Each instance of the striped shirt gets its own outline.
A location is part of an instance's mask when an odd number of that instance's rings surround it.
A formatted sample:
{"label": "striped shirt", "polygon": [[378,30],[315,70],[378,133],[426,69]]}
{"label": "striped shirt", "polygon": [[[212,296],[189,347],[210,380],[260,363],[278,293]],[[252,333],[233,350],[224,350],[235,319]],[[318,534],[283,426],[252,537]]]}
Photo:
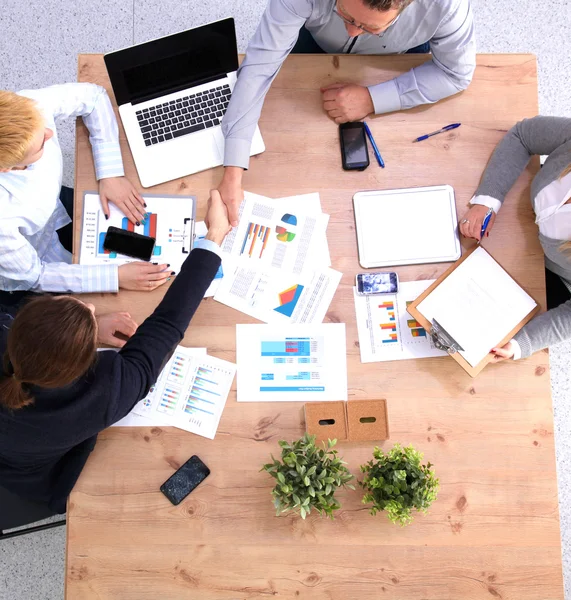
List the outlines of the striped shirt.
{"label": "striped shirt", "polygon": [[108,95],[102,87],[87,83],[70,83],[37,90],[26,90],[19,93],[35,100],[45,119],[45,126],[55,133],[45,144],[44,152],[40,159],[23,170],[14,170],[0,174],[0,287],[4,291],[66,292],[79,293],[118,291],[118,267],[114,265],[72,265],[72,256],[60,243],[57,230],[69,224],[71,220],[59,198],[62,181],[63,158],[55,124],[58,119],[81,117],[89,131],[97,179],[123,176],[124,172],[118,136],[118,127]]}

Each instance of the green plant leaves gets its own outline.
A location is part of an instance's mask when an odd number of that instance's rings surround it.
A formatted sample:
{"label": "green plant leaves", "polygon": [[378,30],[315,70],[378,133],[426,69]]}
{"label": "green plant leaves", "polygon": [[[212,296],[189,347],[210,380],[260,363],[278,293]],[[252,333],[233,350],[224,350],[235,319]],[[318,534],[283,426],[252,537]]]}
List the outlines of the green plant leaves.
{"label": "green plant leaves", "polygon": [[373,454],[374,459],[359,467],[364,476],[363,480],[358,483],[365,491],[363,498],[363,504],[372,503],[371,512],[374,516],[377,512],[385,511],[390,521],[404,526],[413,521],[413,510],[425,513],[437,497],[439,482],[431,468],[431,463],[421,464],[423,456],[413,446],[403,447],[398,443],[385,454],[380,448],[375,448]]}
{"label": "green plant leaves", "polygon": [[341,507],[334,497],[335,491],[342,487],[355,488],[348,483],[354,478],[334,449],[337,440],[330,440],[319,449],[315,444],[315,436],[306,435],[291,444],[283,440],[278,443],[282,450],[281,462],[271,457],[273,462],[263,465],[262,469],[277,481],[272,493],[277,516],[289,511],[298,512],[304,520],[313,507],[319,514],[334,518],[333,512]]}

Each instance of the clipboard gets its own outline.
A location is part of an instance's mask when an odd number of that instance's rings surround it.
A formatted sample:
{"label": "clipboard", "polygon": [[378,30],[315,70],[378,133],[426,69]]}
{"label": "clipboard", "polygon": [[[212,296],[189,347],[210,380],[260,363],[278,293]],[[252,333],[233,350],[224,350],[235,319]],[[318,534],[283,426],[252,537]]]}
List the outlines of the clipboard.
{"label": "clipboard", "polygon": [[455,196],[453,188],[449,185],[357,192],[353,197],[354,212],[360,265],[364,268],[383,267],[455,261],[460,258],[462,250],[458,232]]}
{"label": "clipboard", "polygon": [[539,312],[540,306],[497,262],[482,246],[479,245],[469,251],[430,286],[415,300],[407,308],[408,313],[423,326],[432,338],[436,347],[445,351],[472,377],[476,377],[488,363],[493,361],[493,357],[489,352],[475,365],[471,364],[461,353],[466,350],[436,318],[431,320],[420,311],[418,307],[436,290],[467,260],[477,251],[484,251],[520,290],[528,296],[535,305],[502,339],[497,341],[493,346],[502,346],[506,343],[527,323]]}

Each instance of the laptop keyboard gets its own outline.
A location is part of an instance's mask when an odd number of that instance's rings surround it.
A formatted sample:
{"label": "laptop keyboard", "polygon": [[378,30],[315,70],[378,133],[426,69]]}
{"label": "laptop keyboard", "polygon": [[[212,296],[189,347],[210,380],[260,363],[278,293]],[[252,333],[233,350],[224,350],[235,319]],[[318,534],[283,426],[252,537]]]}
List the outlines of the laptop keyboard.
{"label": "laptop keyboard", "polygon": [[160,143],[218,125],[226,111],[230,99],[231,91],[228,84],[138,111],[135,112],[146,146]]}

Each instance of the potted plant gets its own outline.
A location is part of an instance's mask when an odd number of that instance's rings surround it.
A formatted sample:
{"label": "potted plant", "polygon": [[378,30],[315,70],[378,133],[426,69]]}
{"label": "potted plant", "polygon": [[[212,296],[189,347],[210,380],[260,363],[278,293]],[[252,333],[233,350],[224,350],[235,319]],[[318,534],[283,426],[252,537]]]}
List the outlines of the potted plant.
{"label": "potted plant", "polygon": [[358,483],[365,491],[363,499],[364,504],[372,502],[371,515],[385,510],[390,521],[405,526],[411,523],[413,519],[413,510],[427,513],[428,509],[437,497],[439,482],[431,468],[431,463],[421,464],[423,457],[413,446],[403,447],[399,444],[395,444],[386,454],[376,446],[373,453],[374,459],[360,466],[361,471],[365,474],[363,480]]}
{"label": "potted plant", "polygon": [[347,469],[344,462],[337,456],[338,452],[334,448],[337,440],[330,440],[321,448],[315,445],[315,436],[306,433],[302,438],[291,443],[281,440],[279,444],[282,450],[281,461],[271,456],[272,462],[264,465],[262,469],[270,474],[277,481],[272,493],[277,515],[290,511],[300,514],[303,520],[314,509],[319,513],[334,518],[333,512],[341,507],[335,496],[335,492],[342,487],[356,488],[348,483],[355,477]]}

